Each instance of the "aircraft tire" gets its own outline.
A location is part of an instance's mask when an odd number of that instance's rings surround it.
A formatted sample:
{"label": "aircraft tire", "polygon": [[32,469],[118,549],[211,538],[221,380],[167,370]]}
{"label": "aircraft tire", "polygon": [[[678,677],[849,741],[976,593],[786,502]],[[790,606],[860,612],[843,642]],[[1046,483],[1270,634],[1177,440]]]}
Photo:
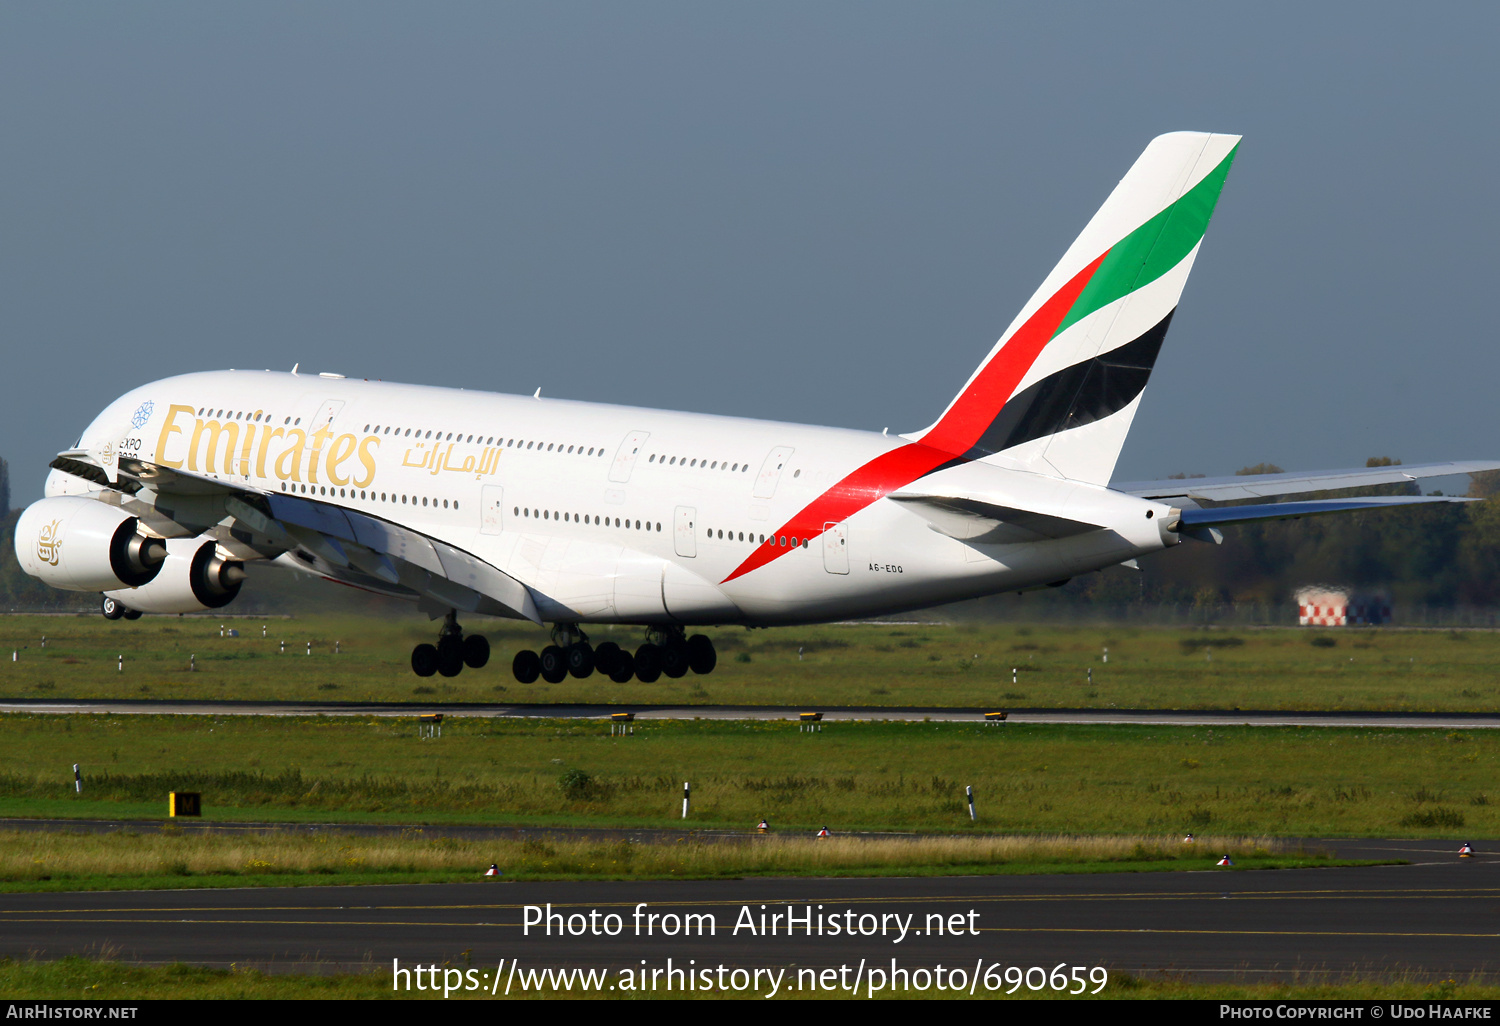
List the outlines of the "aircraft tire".
{"label": "aircraft tire", "polygon": [[512,670],[515,679],[522,684],[530,684],[536,681],[540,675],[541,669],[541,660],[533,650],[524,650],[517,653],[513,659]]}
{"label": "aircraft tire", "polygon": [[608,675],[612,682],[622,684],[627,682],[635,675],[635,661],[630,652],[625,650],[618,650]]}
{"label": "aircraft tire", "polygon": [[126,620],[132,621],[140,619],[143,614],[141,610],[131,609],[127,608],[123,615]]}
{"label": "aircraft tire", "polygon": [[568,674],[568,668],[566,656],[562,649],[554,645],[547,645],[540,654],[540,670],[542,678],[552,684],[561,683]]}
{"label": "aircraft tire", "polygon": [[715,669],[717,661],[716,651],[710,638],[701,634],[691,636],[687,640],[690,668],[695,674],[707,675]]}
{"label": "aircraft tire", "polygon": [[615,664],[622,651],[618,645],[612,641],[606,641],[594,648],[594,664],[596,671],[612,677]]}
{"label": "aircraft tire", "polygon": [[644,683],[653,683],[660,678],[662,670],[662,651],[660,647],[648,642],[639,647],[634,656],[634,672],[637,679]]}
{"label": "aircraft tire", "polygon": [[417,645],[413,650],[411,657],[411,666],[414,673],[420,677],[429,677],[437,672],[439,660],[438,652],[435,646],[426,643]]}
{"label": "aircraft tire", "polygon": [[486,665],[490,657],[490,646],[487,639],[482,635],[465,635],[463,642],[463,660],[468,667],[478,669]]}
{"label": "aircraft tire", "polygon": [[690,656],[687,644],[679,641],[673,641],[664,647],[662,655],[662,672],[671,679],[679,679],[687,674],[690,666]]}
{"label": "aircraft tire", "polygon": [[574,677],[580,679],[586,678],[594,672],[595,666],[595,656],[592,647],[586,642],[580,641],[568,646],[564,653],[567,661],[568,672]]}
{"label": "aircraft tire", "polygon": [[102,598],[101,611],[105,619],[113,621],[121,619],[126,614],[126,607],[116,599],[106,596]]}
{"label": "aircraft tire", "polygon": [[437,672],[446,678],[457,677],[464,667],[464,660],[461,646],[451,646],[446,651],[439,649]]}

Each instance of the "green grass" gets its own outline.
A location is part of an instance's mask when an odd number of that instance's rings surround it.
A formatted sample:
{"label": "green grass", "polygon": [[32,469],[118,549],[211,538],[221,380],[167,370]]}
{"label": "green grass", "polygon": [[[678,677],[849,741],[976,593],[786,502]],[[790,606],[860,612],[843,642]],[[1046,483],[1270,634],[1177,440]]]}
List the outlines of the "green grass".
{"label": "green grass", "polygon": [[396,836],[316,835],[269,830],[234,834],[93,833],[0,831],[0,892],[401,883],[476,882],[489,864],[499,864],[508,880],[612,880],[740,878],[750,876],[910,876],[1211,870],[1222,855],[1232,855],[1235,867],[1218,872],[1370,863],[1333,860],[1328,852],[1295,849],[1270,839],[1205,836],[1192,846],[1175,837],[926,836],[878,839],[773,835],[711,842],[686,836],[671,844],[640,844],[625,840],[469,840],[426,836],[418,829]]}
{"label": "green grass", "polygon": [[[389,968],[383,965],[356,972],[267,974],[255,969],[217,969],[183,964],[140,966],[74,956],[52,961],[0,959],[0,992],[13,1000],[255,999],[399,999],[442,1000],[429,991],[393,991]],[[1400,974],[1338,978],[1323,974],[1300,974],[1289,982],[1192,984],[1173,978],[1146,979],[1128,974],[1112,973],[1108,984],[1094,1000],[1116,999],[1279,1000],[1443,1000],[1494,1001],[1500,997],[1500,986],[1481,980],[1433,980]],[[709,999],[737,996],[714,991],[672,995],[548,988],[516,997],[557,997],[620,999],[663,997]],[[493,1000],[486,991],[454,991],[447,999]],[[1052,991],[1030,992],[1023,988],[1009,1000],[1056,998]],[[890,997],[942,998],[960,995],[930,991],[884,995]],[[469,962],[443,963],[444,968],[468,969]],[[848,993],[826,993],[821,998],[848,999]],[[796,1000],[812,995],[792,993],[782,995]],[[1003,992],[984,996],[1004,997]]]}
{"label": "green grass", "polygon": [[[521,686],[508,669],[514,651],[546,645],[546,634],[527,625],[476,619],[466,625],[489,636],[494,653],[490,666],[452,678],[414,678],[407,662],[413,644],[434,639],[436,626],[419,617],[397,620],[328,617],[221,621],[243,636],[221,639],[217,619],[157,617],[112,623],[92,616],[0,616],[0,697],[107,698],[448,702],[731,703],[823,706],[838,705],[1495,711],[1500,708],[1500,633],[1353,628],[1216,630],[1159,628],[968,626],[834,626],[748,631],[730,628],[709,631],[720,651],[719,666],[711,676],[616,685],[601,677]],[[590,637],[634,646],[643,639],[636,628],[595,628]]]}
{"label": "green grass", "polygon": [[[168,790],[200,791],[206,820],[680,826],[747,829],[764,816],[784,831],[849,830],[1152,834],[1191,830],[1246,835],[1500,836],[1500,737],[1491,732],[1360,728],[1091,726],[914,722],[838,722],[813,735],[782,721],[653,721],[639,725],[634,737],[611,737],[604,722],[450,718],[440,740],[419,740],[415,721],[383,718],[290,717],[54,716],[0,715],[0,815],[163,819]],[[681,784],[693,784],[692,818],[680,820]],[[969,824],[964,786],[975,787],[980,822]],[[84,767],[84,793],[73,794],[71,765]]]}

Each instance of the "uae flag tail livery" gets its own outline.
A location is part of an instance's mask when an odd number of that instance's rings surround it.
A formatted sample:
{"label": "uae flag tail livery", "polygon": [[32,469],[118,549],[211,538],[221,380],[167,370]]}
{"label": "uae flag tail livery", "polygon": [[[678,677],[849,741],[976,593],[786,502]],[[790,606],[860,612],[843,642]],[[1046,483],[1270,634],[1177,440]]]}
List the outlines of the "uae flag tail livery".
{"label": "uae flag tail livery", "polygon": [[[619,682],[712,673],[718,656],[706,628],[809,623],[893,613],[1000,592],[1048,586],[1194,539],[1218,543],[1233,524],[1456,499],[1417,494],[1343,499],[1292,497],[1500,468],[1494,460],[1176,481],[1111,482],[1115,465],[1237,150],[1238,136],[1175,132],[1152,141],[934,424],[905,435],[608,405],[509,393],[501,365],[465,389],[371,381],[330,372],[202,371],[142,384],[110,403],[51,465],[44,496],[21,513],[13,539],[25,572],[59,589],[96,593],[109,620],[222,608],[255,589],[257,565],[408,600],[442,626],[410,654],[415,674],[451,676],[489,663],[489,642],[459,622],[499,616],[552,625],[551,645],[511,654],[511,671],[521,683],[603,674]],[[631,625],[594,645],[586,627]]]}
{"label": "uae flag tail livery", "polygon": [[1014,461],[1055,476],[1101,485],[1108,482],[1235,156],[1239,136],[1179,132],[1155,138],[1057,264],[935,424],[912,437],[926,445],[963,458],[1002,463]]}

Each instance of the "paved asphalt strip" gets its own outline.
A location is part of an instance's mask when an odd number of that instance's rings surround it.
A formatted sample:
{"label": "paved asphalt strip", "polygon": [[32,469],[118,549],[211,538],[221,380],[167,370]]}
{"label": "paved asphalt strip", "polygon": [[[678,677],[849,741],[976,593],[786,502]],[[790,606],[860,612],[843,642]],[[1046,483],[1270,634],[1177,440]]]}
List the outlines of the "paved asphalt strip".
{"label": "paved asphalt strip", "polygon": [[1449,843],[1364,841],[1340,854],[1399,850],[1428,858],[1407,866],[1269,871],[916,878],[511,883],[18,894],[0,895],[0,954],[51,958],[77,952],[147,963],[180,961],[306,971],[443,963],[476,968],[488,989],[502,958],[528,968],[574,966],[625,969],[700,966],[784,967],[899,966],[1100,966],[1139,973],[1173,973],[1190,979],[1316,977],[1326,973],[1494,974],[1497,970],[1500,858],[1458,859]]}

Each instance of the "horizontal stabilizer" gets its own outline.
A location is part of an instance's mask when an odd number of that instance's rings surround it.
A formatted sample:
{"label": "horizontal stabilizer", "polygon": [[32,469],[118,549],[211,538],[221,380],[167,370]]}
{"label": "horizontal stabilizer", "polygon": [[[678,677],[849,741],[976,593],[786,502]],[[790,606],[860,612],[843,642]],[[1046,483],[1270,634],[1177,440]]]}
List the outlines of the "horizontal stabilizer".
{"label": "horizontal stabilizer", "polygon": [[1269,504],[1219,507],[1210,509],[1194,508],[1183,509],[1181,513],[1181,527],[1184,532],[1199,528],[1216,527],[1265,520],[1292,519],[1334,513],[1431,503],[1477,501],[1461,497],[1431,496],[1381,496],[1343,499],[1312,500]]}
{"label": "horizontal stabilizer", "polygon": [[1163,500],[1182,497],[1220,501],[1253,498],[1262,498],[1414,481],[1425,478],[1471,474],[1500,469],[1500,461],[1459,461],[1449,462],[1322,471],[1245,475],[1211,478],[1178,478],[1154,481],[1111,483],[1111,489],[1146,498]]}
{"label": "horizontal stabilizer", "polygon": [[1004,506],[966,497],[898,494],[887,497],[927,520],[935,531],[963,541],[990,544],[1006,544],[1068,537],[1102,529],[1097,525],[1041,513]]}

